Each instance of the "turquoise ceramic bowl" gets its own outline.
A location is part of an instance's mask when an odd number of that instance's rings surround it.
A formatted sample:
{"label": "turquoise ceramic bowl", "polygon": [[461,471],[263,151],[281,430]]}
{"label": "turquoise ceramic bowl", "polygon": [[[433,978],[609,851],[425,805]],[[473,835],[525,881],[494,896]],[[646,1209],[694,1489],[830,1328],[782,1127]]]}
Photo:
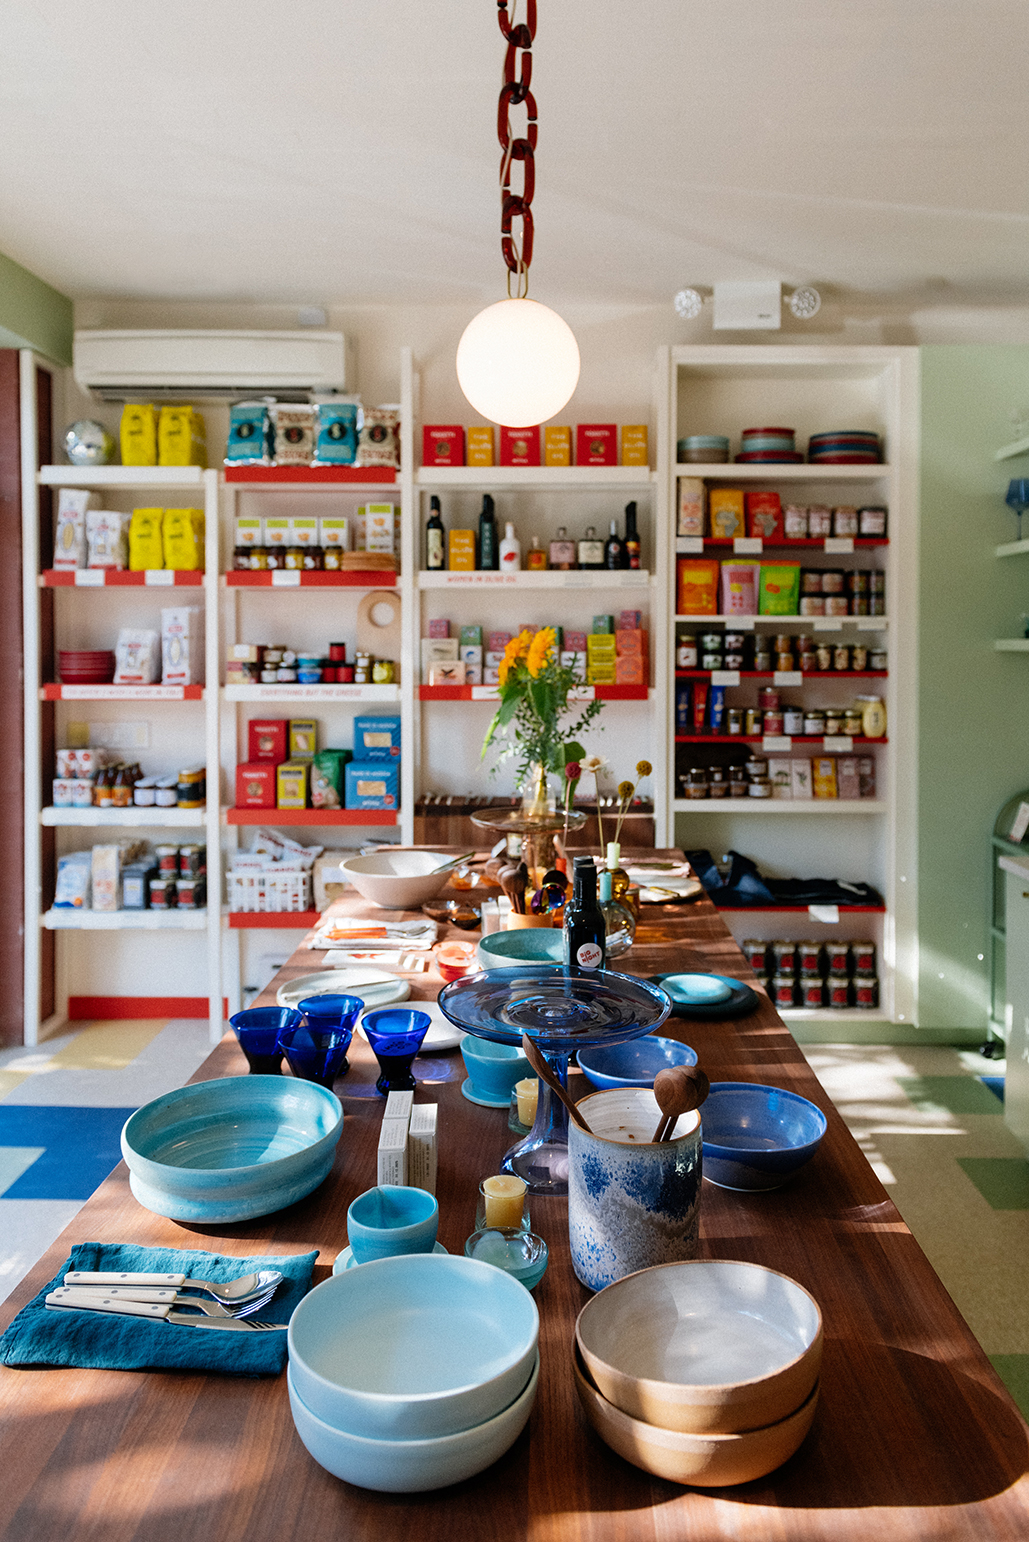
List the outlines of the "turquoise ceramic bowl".
{"label": "turquoise ceramic bowl", "polygon": [[526,1388],[536,1356],[539,1320],[534,1300],[524,1286],[495,1267],[459,1256],[432,1253],[390,1257],[332,1276],[310,1291],[293,1313],[288,1330],[289,1364],[296,1391],[311,1414],[338,1432],[380,1441],[431,1440],[476,1427],[507,1409]]}
{"label": "turquoise ceramic bowl", "polygon": [[579,1066],[593,1086],[602,1090],[617,1088],[651,1088],[659,1071],[675,1066],[693,1066],[697,1064],[697,1055],[693,1049],[677,1041],[653,1035],[647,1035],[627,1043],[610,1046],[595,1046],[578,1052],[577,1058]]}
{"label": "turquoise ceramic bowl", "polygon": [[425,1189],[396,1185],[380,1185],[361,1194],[350,1205],[347,1218],[348,1240],[354,1257],[360,1265],[394,1255],[432,1252],[436,1241],[438,1225],[438,1206],[435,1197]]}
{"label": "turquoise ceramic bowl", "polygon": [[488,934],[480,940],[477,949],[477,957],[482,968],[487,970],[522,964],[540,963],[559,964],[564,963],[564,935],[562,930],[551,928],[525,928]]}
{"label": "turquoise ceramic bowl", "polygon": [[311,1456],[330,1473],[358,1487],[385,1492],[419,1492],[443,1488],[483,1472],[511,1447],[528,1421],[535,1400],[539,1371],[539,1358],[537,1353],[527,1384],[515,1400],[494,1417],[468,1429],[445,1436],[409,1440],[379,1439],[345,1433],[319,1419],[299,1396],[292,1368],[286,1373],[291,1410],[298,1435]]}
{"label": "turquoise ceramic bowl", "polygon": [[212,1080],[177,1088],[137,1110],[126,1123],[121,1134],[121,1150],[129,1168],[132,1193],[145,1208],[173,1220],[213,1223],[236,1221],[271,1214],[303,1198],[322,1182],[332,1166],[343,1123],[343,1108],[332,1092],[313,1083],[275,1076],[251,1075]]}
{"label": "turquoise ceramic bowl", "polygon": [[517,1047],[480,1039],[467,1033],[461,1041],[461,1052],[474,1094],[485,1099],[509,1099],[517,1082],[535,1075],[528,1060]]}

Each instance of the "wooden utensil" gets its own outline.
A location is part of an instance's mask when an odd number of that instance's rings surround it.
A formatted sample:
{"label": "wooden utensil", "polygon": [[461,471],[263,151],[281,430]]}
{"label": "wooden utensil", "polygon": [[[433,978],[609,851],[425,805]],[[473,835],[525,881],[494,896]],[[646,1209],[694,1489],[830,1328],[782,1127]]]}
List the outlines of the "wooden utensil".
{"label": "wooden utensil", "polygon": [[661,1070],[655,1078],[653,1089],[663,1115],[652,1138],[653,1144],[670,1139],[680,1116],[701,1106],[711,1088],[706,1074],[698,1067],[677,1066]]}
{"label": "wooden utensil", "polygon": [[524,887],[520,883],[519,876],[519,865],[510,863],[501,868],[497,876],[497,880],[501,888],[511,901],[512,909],[517,913],[524,913]]}
{"label": "wooden utensil", "polygon": [[561,1085],[552,1069],[536,1045],[526,1034],[522,1036],[522,1050],[538,1077],[546,1083],[562,1102],[575,1122],[585,1133],[592,1134],[592,1130],[565,1089]]}

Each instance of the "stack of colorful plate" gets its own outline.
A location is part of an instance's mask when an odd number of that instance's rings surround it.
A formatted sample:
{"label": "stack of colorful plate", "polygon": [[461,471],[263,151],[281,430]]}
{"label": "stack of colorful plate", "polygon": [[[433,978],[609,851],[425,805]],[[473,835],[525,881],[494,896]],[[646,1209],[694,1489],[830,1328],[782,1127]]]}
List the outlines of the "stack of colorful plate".
{"label": "stack of colorful plate", "polygon": [[802,461],[803,457],[795,448],[795,429],[774,426],[751,428],[743,431],[741,438],[741,452],[736,457],[737,463],[793,463]]}
{"label": "stack of colorful plate", "polygon": [[690,435],[677,441],[677,458],[680,463],[728,463],[730,444],[728,437],[716,435]]}
{"label": "stack of colorful plate", "polygon": [[114,677],[116,659],[112,650],[60,650],[58,656],[59,676],[62,683],[73,684],[88,684],[109,683]]}
{"label": "stack of colorful plate", "polygon": [[808,462],[828,464],[871,464],[881,462],[881,447],[878,432],[851,430],[827,432],[810,436],[808,454]]}

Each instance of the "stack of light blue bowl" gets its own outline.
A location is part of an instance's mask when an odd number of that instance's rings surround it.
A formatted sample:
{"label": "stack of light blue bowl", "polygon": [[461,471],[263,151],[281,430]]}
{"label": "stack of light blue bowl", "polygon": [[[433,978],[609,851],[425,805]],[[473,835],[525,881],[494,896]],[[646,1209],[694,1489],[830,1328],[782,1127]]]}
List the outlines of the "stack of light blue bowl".
{"label": "stack of light blue bowl", "polygon": [[714,435],[690,435],[677,440],[677,459],[679,463],[711,463],[728,462],[730,443],[728,436]]}
{"label": "stack of light blue bowl", "polygon": [[508,1450],[525,1427],[535,1400],[539,1372],[537,1307],[527,1289],[500,1269],[467,1258],[440,1254],[412,1254],[381,1259],[331,1277],[308,1294],[293,1314],[288,1331],[288,1388],[292,1414],[300,1439],[313,1458],[330,1473],[356,1486],[386,1492],[420,1492],[444,1487],[480,1473]]}

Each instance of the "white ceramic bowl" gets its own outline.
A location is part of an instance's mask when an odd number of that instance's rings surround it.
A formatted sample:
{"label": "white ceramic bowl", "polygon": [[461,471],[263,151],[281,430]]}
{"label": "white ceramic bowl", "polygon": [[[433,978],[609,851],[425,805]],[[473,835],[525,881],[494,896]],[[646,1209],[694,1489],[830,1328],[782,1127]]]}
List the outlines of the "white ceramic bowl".
{"label": "white ceramic bowl", "polygon": [[522,1285],[498,1268],[463,1257],[443,1254],[408,1254],[374,1261],[331,1277],[309,1292],[292,1315],[288,1336],[289,1361],[297,1392],[314,1416],[336,1429],[359,1436],[389,1440],[436,1438],[480,1425],[508,1407],[524,1389],[536,1356],[539,1320],[535,1302]]}
{"label": "white ceramic bowl", "polygon": [[298,1394],[292,1368],[286,1373],[291,1410],[300,1439],[312,1457],[331,1474],[359,1487],[386,1492],[421,1492],[445,1487],[480,1473],[503,1455],[518,1438],[532,1411],[538,1383],[539,1357],[536,1353],[528,1382],[513,1402],[489,1420],[451,1435],[412,1440],[379,1439],[342,1432],[317,1417]]}
{"label": "white ceramic bowl", "polygon": [[451,860],[446,854],[421,851],[399,847],[343,860],[339,867],[345,878],[364,898],[381,907],[391,909],[416,909],[426,901],[435,897],[445,886],[450,876],[449,872],[435,873],[430,871]]}
{"label": "white ceramic bowl", "polygon": [[672,1431],[696,1433],[734,1433],[778,1423],[805,1403],[818,1379],[822,1353],[822,1321],[818,1305],[804,1288],[788,1277],[755,1264],[723,1260],[700,1260],[669,1264],[638,1272],[612,1283],[585,1305],[576,1323],[576,1342],[590,1375],[604,1399],[632,1418]]}

